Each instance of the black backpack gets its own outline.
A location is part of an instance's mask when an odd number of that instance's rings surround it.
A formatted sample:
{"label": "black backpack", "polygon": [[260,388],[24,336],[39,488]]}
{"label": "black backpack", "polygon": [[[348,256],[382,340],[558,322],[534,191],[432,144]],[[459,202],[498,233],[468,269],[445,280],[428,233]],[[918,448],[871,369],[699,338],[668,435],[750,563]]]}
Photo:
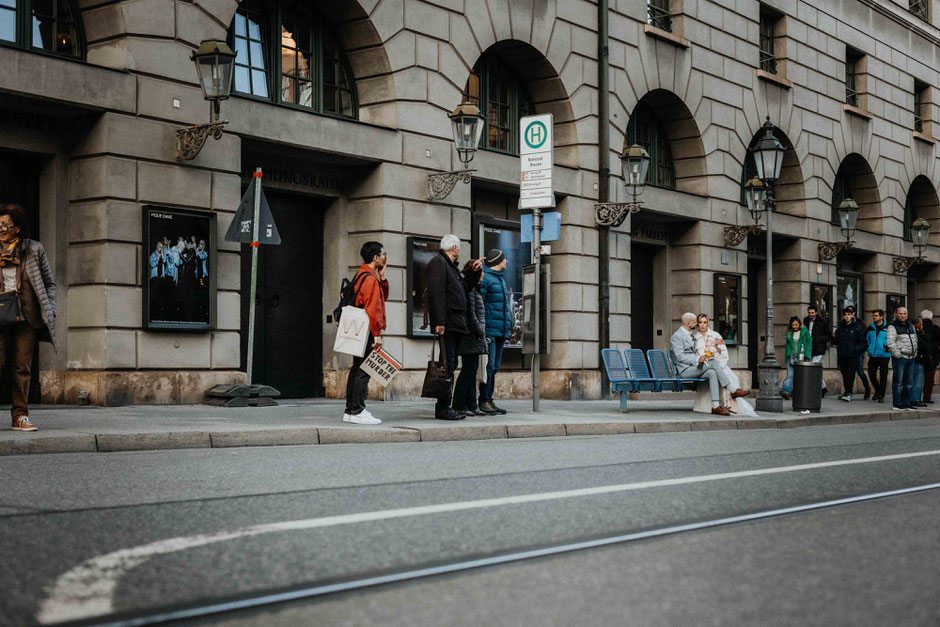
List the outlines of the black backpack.
{"label": "black backpack", "polygon": [[338,325],[343,307],[348,306],[355,306],[356,299],[363,282],[370,274],[366,272],[361,272],[354,276],[351,282],[347,277],[343,279],[342,283],[339,303],[333,311],[334,320]]}

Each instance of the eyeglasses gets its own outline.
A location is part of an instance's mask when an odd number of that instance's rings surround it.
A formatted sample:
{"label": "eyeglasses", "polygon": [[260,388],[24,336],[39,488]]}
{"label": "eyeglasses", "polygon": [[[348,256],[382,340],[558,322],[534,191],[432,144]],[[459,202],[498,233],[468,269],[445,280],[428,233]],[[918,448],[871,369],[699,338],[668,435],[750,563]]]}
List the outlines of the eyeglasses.
{"label": "eyeglasses", "polygon": [[13,228],[15,228],[15,225],[12,225],[0,224],[0,232],[5,232]]}

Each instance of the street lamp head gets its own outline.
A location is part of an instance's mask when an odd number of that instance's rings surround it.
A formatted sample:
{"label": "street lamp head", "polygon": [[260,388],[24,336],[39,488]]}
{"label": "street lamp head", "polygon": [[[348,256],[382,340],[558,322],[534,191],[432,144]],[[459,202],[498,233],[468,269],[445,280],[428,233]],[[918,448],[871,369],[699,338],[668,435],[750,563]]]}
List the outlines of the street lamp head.
{"label": "street lamp head", "polygon": [[748,209],[755,221],[759,220],[761,213],[767,208],[767,190],[763,182],[757,177],[753,177],[745,183],[744,187],[745,191],[745,197]]}
{"label": "street lamp head", "polygon": [[763,127],[765,134],[756,143],[752,149],[757,171],[757,177],[766,183],[772,183],[778,180],[781,172],[783,159],[786,149],[774,135],[774,126],[768,116]]}
{"label": "street lamp head", "polygon": [[226,99],[230,96],[234,66],[235,54],[224,40],[204,40],[191,58],[195,65],[202,89],[206,100],[217,102]]}
{"label": "street lamp head", "polygon": [[650,165],[650,157],[647,151],[641,146],[635,144],[624,150],[621,156],[623,170],[624,182],[628,194],[632,196],[634,200],[641,195],[644,189]]}
{"label": "street lamp head", "polygon": [[447,117],[451,119],[456,147],[460,161],[466,166],[472,159],[479,144],[483,129],[484,118],[477,106],[469,102],[463,102]]}
{"label": "street lamp head", "polygon": [[847,240],[851,238],[856,228],[856,224],[859,208],[857,203],[851,198],[846,198],[840,204],[838,210],[840,225],[840,230]]}
{"label": "street lamp head", "polygon": [[927,245],[929,234],[930,225],[923,218],[919,218],[911,225],[911,233],[914,247],[917,252],[918,256],[920,256]]}

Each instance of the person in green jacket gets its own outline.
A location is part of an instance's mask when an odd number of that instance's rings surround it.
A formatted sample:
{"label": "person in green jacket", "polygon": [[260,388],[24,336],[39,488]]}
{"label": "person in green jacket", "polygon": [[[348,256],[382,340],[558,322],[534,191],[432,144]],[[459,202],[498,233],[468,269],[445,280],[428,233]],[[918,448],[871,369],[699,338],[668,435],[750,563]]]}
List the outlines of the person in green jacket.
{"label": "person in green jacket", "polygon": [[800,361],[807,361],[811,359],[812,353],[812,336],[804,327],[799,317],[793,316],[790,320],[790,328],[787,332],[785,353],[787,369],[786,377],[782,384],[780,393],[783,398],[789,400],[793,385],[794,372],[793,363]]}

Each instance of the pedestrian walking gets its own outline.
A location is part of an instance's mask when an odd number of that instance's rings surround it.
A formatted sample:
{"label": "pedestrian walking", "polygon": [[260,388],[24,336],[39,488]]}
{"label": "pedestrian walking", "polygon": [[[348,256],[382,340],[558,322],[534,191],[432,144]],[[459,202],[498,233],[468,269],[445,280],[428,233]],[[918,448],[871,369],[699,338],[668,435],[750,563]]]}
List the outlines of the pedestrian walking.
{"label": "pedestrian walking", "polygon": [[925,336],[922,318],[916,317],[913,322],[918,341],[913,367],[910,405],[913,407],[926,407],[926,403],[922,403],[922,396],[925,379],[924,375],[927,356],[925,342]]}
{"label": "pedestrian walking", "polygon": [[12,406],[11,411],[13,431],[36,431],[37,427],[28,418],[28,403],[33,357],[37,340],[51,343],[55,348],[56,284],[42,243],[29,238],[25,227],[26,215],[24,208],[16,203],[0,204],[0,275],[2,279],[2,298],[9,298],[5,312],[13,312],[15,305],[19,306],[19,318],[6,318],[0,313],[0,321],[6,325],[0,328],[0,370],[6,364],[11,385]]}
{"label": "pedestrian walking", "polygon": [[921,315],[923,322],[926,351],[929,358],[925,365],[924,378],[923,395],[921,400],[927,404],[933,404],[932,398],[932,394],[934,386],[937,366],[940,365],[940,327],[932,322],[933,312],[929,310],[922,310]]}
{"label": "pedestrian walking", "polygon": [[[460,272],[457,261],[460,254],[460,240],[454,234],[447,234],[440,241],[440,252],[430,260],[426,269],[428,288],[428,306],[429,320],[436,336],[443,337],[448,367],[451,374],[456,370],[458,358],[458,345],[462,337],[468,334],[467,318],[466,314],[468,290],[476,285],[477,275],[473,275],[468,279]],[[459,420],[465,417],[464,413],[455,411],[451,406],[453,391],[447,396],[436,400],[435,417],[444,420]],[[483,267],[483,259],[475,259],[471,266],[476,271]]]}
{"label": "pedestrian walking", "polygon": [[892,404],[894,410],[905,410],[910,408],[914,358],[917,351],[917,340],[915,327],[908,320],[908,310],[904,307],[899,307],[896,312],[896,319],[888,325],[887,334],[887,346],[892,358],[893,381],[892,386]]}
{"label": "pedestrian walking", "polygon": [[[805,317],[803,326],[807,329],[812,339],[812,350],[811,361],[814,363],[821,363],[832,337],[829,322],[822,317],[815,305],[809,305],[807,309],[807,316]],[[824,377],[822,380],[822,391],[821,396],[824,398],[827,392],[827,387]]]}
{"label": "pedestrian walking", "polygon": [[872,323],[867,329],[866,336],[869,375],[874,395],[872,401],[884,402],[886,390],[888,367],[891,355],[887,347],[887,323],[885,319],[885,313],[882,309],[873,310]]}
{"label": "pedestrian walking", "polygon": [[464,264],[463,272],[467,285],[477,283],[467,291],[467,320],[468,334],[462,337],[458,346],[458,353],[460,360],[460,373],[455,384],[454,391],[453,410],[469,415],[486,415],[478,406],[477,387],[477,380],[480,356],[488,353],[486,333],[485,303],[479,288],[479,282],[483,269],[474,270],[475,259]]}
{"label": "pedestrian walking", "polygon": [[849,307],[843,309],[843,317],[838,326],[835,333],[835,343],[837,347],[837,356],[839,368],[843,378],[843,394],[839,399],[847,402],[851,402],[859,355],[866,351],[865,332]]}
{"label": "pedestrian walking", "polygon": [[492,415],[499,414],[507,414],[506,410],[496,406],[494,401],[495,377],[500,369],[504,346],[512,333],[513,321],[511,295],[505,280],[505,270],[508,262],[505,255],[501,249],[491,249],[486,253],[484,272],[479,288],[485,303],[486,333],[488,345],[488,352],[486,370],[486,381],[480,385],[479,406],[484,413]]}
{"label": "pedestrian walking", "polygon": [[[381,333],[386,327],[385,303],[389,294],[389,285],[385,275],[387,263],[387,254],[380,242],[370,241],[362,245],[360,253],[363,262],[352,282],[357,289],[353,306],[364,309],[369,318],[369,326],[370,334],[366,344],[374,350],[381,348],[383,344]],[[370,376],[361,366],[368,355],[368,350],[365,357],[353,357],[353,363],[347,379],[346,406],[343,421],[348,423],[370,425],[380,424],[381,420],[375,417],[366,409],[365,404]]]}
{"label": "pedestrian walking", "polygon": [[[864,396],[863,400],[869,400],[871,393],[871,389],[868,378],[865,372],[865,361],[866,351],[863,350],[858,357],[857,370],[857,374],[863,385],[864,391]],[[853,318],[861,324],[861,320],[858,320],[858,315],[854,306],[850,305],[847,308],[851,310]]]}
{"label": "pedestrian walking", "polygon": [[789,401],[793,386],[794,374],[793,363],[805,361],[812,355],[812,339],[810,333],[804,328],[799,316],[792,316],[790,320],[790,327],[787,332],[786,338],[785,357],[787,369],[786,376],[782,384],[780,394],[785,399]]}

